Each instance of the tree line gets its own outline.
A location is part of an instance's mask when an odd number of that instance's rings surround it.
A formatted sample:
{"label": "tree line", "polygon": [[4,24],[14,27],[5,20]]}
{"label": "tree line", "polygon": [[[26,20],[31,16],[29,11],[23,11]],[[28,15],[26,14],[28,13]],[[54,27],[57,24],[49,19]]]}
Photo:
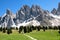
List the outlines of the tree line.
{"label": "tree line", "polygon": [[6,33],[7,31],[7,34],[11,34],[12,32],[12,30],[18,30],[19,33],[23,32],[24,33],[29,33],[33,31],[34,30],[40,31],[42,29],[45,33],[45,30],[50,30],[48,29],[54,30],[58,30],[59,35],[60,33],[60,26],[53,26],[55,27],[51,26],[20,26],[19,28],[17,27],[9,27],[11,28],[3,27],[5,28],[0,27],[0,32]]}

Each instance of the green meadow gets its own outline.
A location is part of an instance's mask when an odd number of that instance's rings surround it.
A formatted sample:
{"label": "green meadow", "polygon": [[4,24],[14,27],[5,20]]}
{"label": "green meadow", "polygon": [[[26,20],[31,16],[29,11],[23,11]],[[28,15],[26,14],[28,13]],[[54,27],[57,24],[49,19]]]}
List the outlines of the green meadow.
{"label": "green meadow", "polygon": [[[7,33],[2,33],[2,32],[0,32],[0,40],[33,40],[30,37],[37,39],[37,40],[60,40],[60,34],[58,33],[58,30],[46,30],[45,32],[43,30],[37,31],[35,30],[29,33],[18,33],[18,31],[17,30],[13,30],[13,33],[10,34],[7,34]],[[28,36],[25,36],[25,35],[28,35]],[[29,38],[28,36],[30,36]],[[24,34],[25,34],[25,35]]]}

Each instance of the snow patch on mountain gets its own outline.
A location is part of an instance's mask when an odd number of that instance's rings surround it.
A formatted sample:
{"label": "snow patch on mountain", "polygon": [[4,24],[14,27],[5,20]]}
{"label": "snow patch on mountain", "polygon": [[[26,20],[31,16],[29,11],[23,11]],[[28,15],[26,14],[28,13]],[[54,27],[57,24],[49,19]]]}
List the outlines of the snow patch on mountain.
{"label": "snow patch on mountain", "polygon": [[60,20],[56,19],[53,19],[49,21],[52,23],[52,26],[56,26],[60,25]]}
{"label": "snow patch on mountain", "polygon": [[49,15],[51,16],[55,19],[49,20],[52,24],[52,26],[56,26],[60,25],[60,14],[59,16],[51,14]]}
{"label": "snow patch on mountain", "polygon": [[24,15],[26,14],[22,11],[20,12]]}
{"label": "snow patch on mountain", "polygon": [[6,16],[6,13],[4,13],[4,16],[3,14],[2,18]]}
{"label": "snow patch on mountain", "polygon": [[60,19],[60,15],[53,15],[51,12],[49,15],[55,18]]}
{"label": "snow patch on mountain", "polygon": [[40,26],[40,22],[39,22],[36,20],[31,20],[33,21],[25,22],[21,23],[17,25],[18,29],[20,26],[33,26],[31,25],[36,26]]}

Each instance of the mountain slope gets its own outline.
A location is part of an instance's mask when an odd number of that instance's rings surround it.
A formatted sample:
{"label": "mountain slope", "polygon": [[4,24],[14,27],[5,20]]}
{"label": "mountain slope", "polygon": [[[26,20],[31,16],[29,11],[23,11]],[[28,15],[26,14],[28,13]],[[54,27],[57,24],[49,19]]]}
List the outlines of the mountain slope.
{"label": "mountain slope", "polygon": [[0,23],[1,27],[9,27],[7,28],[12,27],[18,27],[19,28],[21,26],[32,26],[30,25],[36,26],[40,26],[38,25],[45,26],[56,26],[60,25],[60,4],[59,2],[58,7],[56,10],[55,8],[50,12],[47,10],[42,9],[40,6],[36,5],[32,5],[31,9],[28,5],[24,5],[21,7],[22,8],[18,10],[16,14],[13,14],[8,8],[5,14],[1,17],[0,18]]}

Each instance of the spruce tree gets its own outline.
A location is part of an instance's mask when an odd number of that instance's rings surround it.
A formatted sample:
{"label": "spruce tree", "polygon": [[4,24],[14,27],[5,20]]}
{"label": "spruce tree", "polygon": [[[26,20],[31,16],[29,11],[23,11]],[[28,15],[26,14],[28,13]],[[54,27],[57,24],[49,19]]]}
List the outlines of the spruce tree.
{"label": "spruce tree", "polygon": [[4,27],[3,29],[3,33],[5,33],[6,32],[6,28]]}
{"label": "spruce tree", "polygon": [[43,31],[45,31],[45,26],[43,26]]}

